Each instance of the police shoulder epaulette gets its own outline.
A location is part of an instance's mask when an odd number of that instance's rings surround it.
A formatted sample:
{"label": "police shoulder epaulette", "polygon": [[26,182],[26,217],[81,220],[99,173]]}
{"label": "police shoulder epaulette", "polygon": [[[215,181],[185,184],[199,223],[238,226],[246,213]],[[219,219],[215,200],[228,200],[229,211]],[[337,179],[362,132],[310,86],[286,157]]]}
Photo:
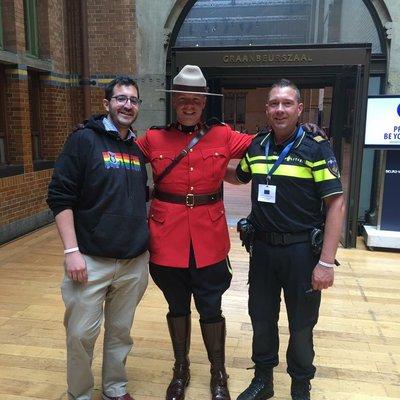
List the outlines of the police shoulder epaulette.
{"label": "police shoulder epaulette", "polygon": [[313,136],[313,140],[319,143],[320,142],[327,140],[327,139],[319,135],[315,135],[317,136]]}

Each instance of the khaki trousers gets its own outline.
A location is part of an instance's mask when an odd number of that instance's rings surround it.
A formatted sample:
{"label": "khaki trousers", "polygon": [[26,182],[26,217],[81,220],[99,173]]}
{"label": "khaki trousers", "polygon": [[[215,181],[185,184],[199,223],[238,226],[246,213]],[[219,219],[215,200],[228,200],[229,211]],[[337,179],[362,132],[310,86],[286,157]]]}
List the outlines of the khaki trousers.
{"label": "khaki trousers", "polygon": [[144,293],[148,283],[148,252],[146,252],[134,259],[122,260],[110,258],[84,256],[88,272],[88,281],[86,285],[71,281],[66,274],[61,287],[62,296],[66,309],[64,319],[64,325],[66,329],[68,400],[91,400],[94,380],[91,368],[95,342],[99,334],[104,313],[104,342],[103,351],[102,382],[103,392],[110,397],[117,397],[126,394],[127,377],[125,370],[125,362],[133,343],[130,333],[136,308]]}

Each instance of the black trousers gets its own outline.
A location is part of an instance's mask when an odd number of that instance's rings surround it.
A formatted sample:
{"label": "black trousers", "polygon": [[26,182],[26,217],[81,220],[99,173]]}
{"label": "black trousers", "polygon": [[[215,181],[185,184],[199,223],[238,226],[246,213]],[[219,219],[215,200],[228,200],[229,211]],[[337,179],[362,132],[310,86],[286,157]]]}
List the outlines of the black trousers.
{"label": "black trousers", "polygon": [[190,314],[191,302],[191,297],[193,296],[196,308],[200,315],[201,322],[219,322],[222,318],[221,302],[223,293],[229,288],[232,277],[232,275],[228,258],[215,264],[201,268],[196,267],[193,251],[190,252],[189,268],[177,268],[161,266],[150,263],[150,273],[152,278],[155,283],[162,291],[169,307],[169,315],[173,317],[185,316]]}
{"label": "black trousers", "polygon": [[251,318],[253,329],[253,347],[252,361],[261,368],[272,368],[278,365],[279,361],[278,355],[279,343],[278,323],[281,297],[281,289],[283,289],[289,324],[289,331],[290,337],[286,355],[287,363],[287,371],[293,379],[313,379],[316,370],[313,364],[314,355],[313,342],[313,328],[317,322],[321,297],[321,291],[312,291],[311,280],[312,272],[318,261],[319,256],[312,253],[310,243],[300,243],[284,246],[272,246],[260,241],[256,240],[253,249],[253,255],[250,262],[249,277],[249,314]]}

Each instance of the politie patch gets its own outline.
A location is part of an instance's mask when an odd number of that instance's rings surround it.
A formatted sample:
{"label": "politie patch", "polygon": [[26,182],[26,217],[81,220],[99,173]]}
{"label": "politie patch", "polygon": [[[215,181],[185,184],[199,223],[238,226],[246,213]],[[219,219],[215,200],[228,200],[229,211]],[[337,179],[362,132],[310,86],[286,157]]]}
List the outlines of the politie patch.
{"label": "politie patch", "polygon": [[336,160],[335,157],[330,157],[330,158],[326,160],[326,162],[328,169],[334,176],[339,177],[340,173],[339,172],[339,168]]}

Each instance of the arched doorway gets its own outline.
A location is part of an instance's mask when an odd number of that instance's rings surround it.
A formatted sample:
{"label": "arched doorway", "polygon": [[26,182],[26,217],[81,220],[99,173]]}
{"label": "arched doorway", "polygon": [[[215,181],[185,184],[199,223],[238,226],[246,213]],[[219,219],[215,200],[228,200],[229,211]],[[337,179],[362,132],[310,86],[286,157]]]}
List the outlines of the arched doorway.
{"label": "arched doorway", "polygon": [[[386,72],[386,45],[384,30],[371,1],[367,0],[293,0],[289,1],[259,0],[250,2],[243,0],[199,0],[187,2],[172,33],[167,60],[167,83],[185,63],[194,63],[202,67],[213,90],[219,90],[225,94],[224,104],[214,102],[209,104],[209,113],[218,116],[238,129],[253,132],[262,124],[264,100],[269,85],[279,77],[286,77],[295,81],[302,90],[303,99],[307,101],[305,119],[326,127],[329,133],[342,170],[343,182],[346,188],[348,213],[342,239],[344,246],[355,246],[359,225],[370,206],[374,194],[371,190],[374,160],[374,151],[364,151],[363,144],[366,98],[368,94],[378,94],[383,92]],[[253,112],[258,107],[259,113]]]}
{"label": "arched doorway", "polygon": [[181,15],[182,24],[175,29],[176,37],[171,38],[175,47],[196,47],[264,45],[272,45],[350,43],[370,42],[372,46],[372,54],[385,54],[385,47],[382,28],[371,1],[357,0],[295,0],[287,1],[265,0],[248,1],[242,0],[196,0],[187,2],[186,6]]}

